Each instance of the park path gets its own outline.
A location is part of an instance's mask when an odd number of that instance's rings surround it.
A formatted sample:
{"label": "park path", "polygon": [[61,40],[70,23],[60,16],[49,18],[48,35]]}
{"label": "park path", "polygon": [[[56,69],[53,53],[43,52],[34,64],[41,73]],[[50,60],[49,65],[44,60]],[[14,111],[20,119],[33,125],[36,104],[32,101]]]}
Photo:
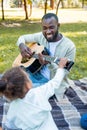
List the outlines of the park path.
{"label": "park path", "polygon": [[[82,9],[83,8],[79,9],[59,9],[59,10],[58,14],[60,23],[71,23],[74,22],[72,23],[76,22],[74,23],[79,22],[87,22],[87,9],[86,8]],[[16,17],[14,16],[18,17],[22,18],[22,20],[25,15],[25,13],[23,9],[24,8],[15,8],[13,9],[9,9],[8,11],[8,8],[5,12],[5,16],[8,17]],[[44,9],[37,8],[33,7],[32,14],[30,18],[34,19],[32,18],[37,19],[35,18],[41,19],[41,18],[44,14]],[[51,12],[55,13],[57,11],[55,10],[47,10],[47,12]],[[1,10],[0,12],[0,18],[1,16]]]}
{"label": "park path", "polygon": [[[87,22],[87,9],[59,9],[58,15],[60,23],[65,23],[80,22]],[[36,18],[34,17],[41,18],[43,16],[44,12],[44,10],[36,9],[34,8],[32,13],[31,18]],[[51,12],[55,13],[57,11],[55,10],[50,10],[46,12]]]}

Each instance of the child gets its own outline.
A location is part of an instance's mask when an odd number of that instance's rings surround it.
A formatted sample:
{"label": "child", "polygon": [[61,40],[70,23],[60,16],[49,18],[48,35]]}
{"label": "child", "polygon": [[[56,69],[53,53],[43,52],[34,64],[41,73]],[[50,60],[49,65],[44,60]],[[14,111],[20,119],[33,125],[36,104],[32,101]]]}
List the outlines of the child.
{"label": "child", "polygon": [[23,69],[19,67],[15,67],[7,71],[2,77],[0,81],[0,94],[5,96],[5,97],[11,101],[9,109],[7,114],[6,125],[5,124],[6,128],[13,130],[12,129],[32,130],[58,130],[54,122],[50,110],[51,112],[51,107],[48,101],[49,98],[53,95],[55,91],[60,85],[64,77],[64,73],[65,69],[62,69],[66,66],[67,60],[66,58],[62,58],[59,63],[59,68],[56,73],[55,77],[47,83],[41,86],[42,87],[32,88],[32,83]]}

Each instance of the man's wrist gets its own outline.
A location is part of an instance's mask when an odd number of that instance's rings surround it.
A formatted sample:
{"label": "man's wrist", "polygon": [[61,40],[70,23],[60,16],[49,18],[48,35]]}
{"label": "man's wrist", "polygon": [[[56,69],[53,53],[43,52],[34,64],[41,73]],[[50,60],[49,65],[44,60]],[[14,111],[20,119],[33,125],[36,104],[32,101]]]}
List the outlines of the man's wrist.
{"label": "man's wrist", "polygon": [[24,43],[20,43],[19,46],[20,50],[25,44]]}

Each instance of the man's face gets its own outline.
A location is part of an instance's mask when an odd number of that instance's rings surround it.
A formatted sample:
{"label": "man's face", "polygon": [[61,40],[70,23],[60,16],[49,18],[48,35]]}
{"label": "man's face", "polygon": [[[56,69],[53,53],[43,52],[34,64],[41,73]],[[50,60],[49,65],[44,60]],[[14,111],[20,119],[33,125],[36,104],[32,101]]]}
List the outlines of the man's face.
{"label": "man's face", "polygon": [[58,29],[58,24],[55,18],[54,17],[50,17],[52,18],[44,19],[42,21],[42,30],[43,34],[47,40],[49,42],[53,42],[57,41]]}

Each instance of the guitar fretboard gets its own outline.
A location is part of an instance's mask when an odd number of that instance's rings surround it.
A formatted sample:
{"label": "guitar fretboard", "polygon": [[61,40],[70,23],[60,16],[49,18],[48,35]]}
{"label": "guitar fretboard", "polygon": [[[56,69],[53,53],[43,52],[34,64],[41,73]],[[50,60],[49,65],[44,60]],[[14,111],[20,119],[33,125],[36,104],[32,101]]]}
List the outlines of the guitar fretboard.
{"label": "guitar fretboard", "polygon": [[[43,58],[47,61],[52,62],[56,62],[56,60],[60,60],[55,57],[47,56],[48,55],[43,55]],[[32,58],[33,57],[37,59],[39,59],[38,54],[33,54]]]}

